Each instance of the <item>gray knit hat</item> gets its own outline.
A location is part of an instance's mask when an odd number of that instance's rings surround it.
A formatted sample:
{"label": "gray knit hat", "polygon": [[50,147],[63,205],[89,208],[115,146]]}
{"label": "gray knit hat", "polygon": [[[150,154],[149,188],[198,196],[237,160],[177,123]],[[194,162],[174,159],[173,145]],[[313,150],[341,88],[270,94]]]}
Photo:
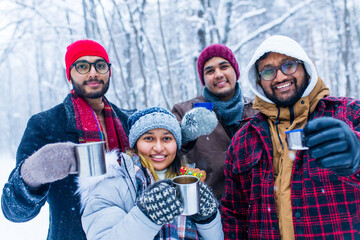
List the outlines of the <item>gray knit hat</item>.
{"label": "gray knit hat", "polygon": [[162,128],[168,130],[172,133],[176,140],[178,149],[182,148],[181,147],[181,130],[180,125],[176,118],[172,113],[165,109],[160,107],[149,107],[151,108],[146,108],[142,110],[137,111],[129,117],[127,123],[130,130],[129,139],[130,147],[133,149],[139,137],[148,131],[154,129],[158,128]]}

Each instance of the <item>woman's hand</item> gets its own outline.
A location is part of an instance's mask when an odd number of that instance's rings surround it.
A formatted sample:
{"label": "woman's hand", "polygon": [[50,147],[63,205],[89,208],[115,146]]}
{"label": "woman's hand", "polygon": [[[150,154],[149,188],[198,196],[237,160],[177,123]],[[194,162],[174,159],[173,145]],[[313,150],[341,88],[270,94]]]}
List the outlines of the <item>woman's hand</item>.
{"label": "woman's hand", "polygon": [[186,167],[181,167],[180,170],[180,175],[191,175],[195,176],[199,178],[201,182],[204,182],[206,178],[206,172],[203,170],[198,169],[200,168],[194,168],[196,169],[192,168]]}
{"label": "woman's hand", "polygon": [[175,218],[181,214],[184,210],[183,205],[181,201],[176,194],[176,191],[171,180],[169,179],[164,179],[153,184],[148,187],[142,194],[138,199],[137,204],[139,208],[150,220],[159,225],[173,222]]}

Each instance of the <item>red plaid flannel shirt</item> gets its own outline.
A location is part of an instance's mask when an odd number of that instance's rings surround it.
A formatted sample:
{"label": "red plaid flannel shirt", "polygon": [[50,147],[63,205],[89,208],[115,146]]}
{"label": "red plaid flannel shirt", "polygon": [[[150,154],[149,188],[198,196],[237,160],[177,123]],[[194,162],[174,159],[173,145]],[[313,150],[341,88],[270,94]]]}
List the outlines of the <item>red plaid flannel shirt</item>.
{"label": "red plaid flannel shirt", "polygon": [[[272,161],[272,143],[269,134],[269,128],[266,120],[262,114],[258,114],[235,135],[228,150],[225,165],[225,193],[221,201],[221,212],[225,239],[280,239],[274,192],[274,179]],[[360,239],[360,171],[349,177],[340,177],[325,169],[320,169],[315,166],[315,159],[309,159],[308,151],[298,151],[292,170],[291,189],[292,212],[295,236],[296,239]],[[320,101],[311,118],[316,118],[326,116],[344,120],[355,132],[360,132],[360,101],[343,98],[326,97]]]}

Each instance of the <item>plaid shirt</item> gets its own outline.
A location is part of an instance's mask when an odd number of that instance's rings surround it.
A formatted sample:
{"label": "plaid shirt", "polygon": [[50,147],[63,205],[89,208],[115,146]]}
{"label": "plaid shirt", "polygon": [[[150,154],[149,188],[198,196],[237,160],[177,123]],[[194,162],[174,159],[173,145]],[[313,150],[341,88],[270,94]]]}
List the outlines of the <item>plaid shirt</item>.
{"label": "plaid shirt", "polygon": [[[280,239],[280,234],[274,194],[274,178],[272,160],[272,143],[269,131],[269,127],[264,115],[258,114],[235,135],[228,150],[225,165],[225,191],[221,203],[221,208],[224,234],[226,239]],[[340,177],[325,169],[316,168],[315,159],[309,159],[308,151],[298,151],[293,165],[291,183],[291,199],[294,230],[296,239],[360,239],[360,170],[349,177]],[[326,116],[331,117],[345,121],[355,132],[360,132],[360,101],[343,98],[328,97],[321,100],[310,119]],[[360,137],[360,133],[356,134]]]}

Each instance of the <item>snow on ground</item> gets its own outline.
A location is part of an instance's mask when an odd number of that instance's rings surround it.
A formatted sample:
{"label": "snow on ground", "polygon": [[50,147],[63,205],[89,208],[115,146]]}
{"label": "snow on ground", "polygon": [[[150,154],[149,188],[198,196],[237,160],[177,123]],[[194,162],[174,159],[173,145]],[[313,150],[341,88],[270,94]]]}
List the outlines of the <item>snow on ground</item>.
{"label": "snow on ground", "polygon": [[[28,222],[24,223],[15,223],[11,222],[4,217],[2,211],[0,211],[0,239],[5,240],[24,240],[22,239],[31,240],[39,240],[46,239],[48,228],[49,221],[48,218],[49,211],[48,210],[48,205],[46,204],[42,209],[38,216]],[[15,166],[15,159],[9,155],[2,154],[0,157],[0,195],[2,194],[2,190],[4,185],[7,181],[9,175]]]}

